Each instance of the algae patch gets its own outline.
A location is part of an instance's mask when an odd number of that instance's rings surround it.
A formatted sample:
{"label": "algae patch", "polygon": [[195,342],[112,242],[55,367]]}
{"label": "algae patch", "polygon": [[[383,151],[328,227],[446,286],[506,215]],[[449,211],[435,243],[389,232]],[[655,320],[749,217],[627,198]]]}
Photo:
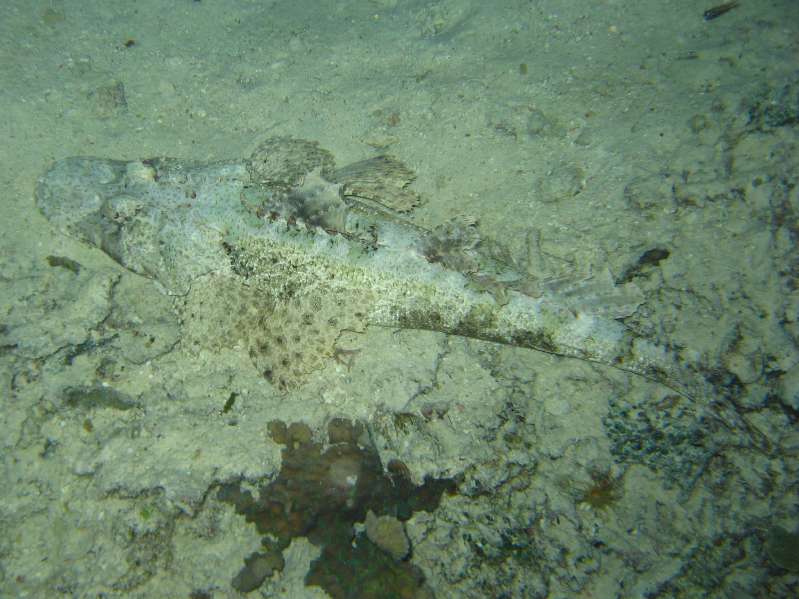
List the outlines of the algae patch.
{"label": "algae patch", "polygon": [[789,532],[778,526],[773,526],[768,532],[765,544],[766,552],[772,562],[780,567],[793,573],[799,573],[799,532]]}
{"label": "algae patch", "polygon": [[[424,587],[424,578],[420,570],[403,558],[407,552],[391,551],[407,541],[399,524],[408,520],[416,510],[433,511],[438,507],[443,492],[455,492],[455,482],[450,479],[428,479],[420,486],[415,486],[407,476],[407,468],[397,462],[389,463],[386,473],[363,425],[336,418],[328,424],[328,446],[313,440],[312,431],[304,424],[273,421],[268,426],[273,440],[283,445],[281,470],[276,478],[263,484],[256,498],[239,483],[226,484],[219,489],[218,499],[232,504],[263,535],[262,550],[254,553],[245,560],[245,565],[232,581],[232,586],[243,593],[256,589],[272,574],[283,567],[281,553],[295,537],[306,537],[323,550],[321,556],[313,562],[305,584],[320,586],[334,598],[351,596],[352,589],[361,589],[361,596],[370,596],[370,590],[381,591],[380,597],[405,597]],[[368,534],[355,533],[354,524],[382,517],[390,517],[397,522],[391,526],[367,526]],[[379,538],[381,532],[403,538]]]}
{"label": "algae patch", "polygon": [[131,397],[112,388],[101,385],[84,387],[70,387],[64,390],[64,403],[68,406],[87,410],[99,408],[109,408],[119,410],[128,410],[137,406],[136,401]]}

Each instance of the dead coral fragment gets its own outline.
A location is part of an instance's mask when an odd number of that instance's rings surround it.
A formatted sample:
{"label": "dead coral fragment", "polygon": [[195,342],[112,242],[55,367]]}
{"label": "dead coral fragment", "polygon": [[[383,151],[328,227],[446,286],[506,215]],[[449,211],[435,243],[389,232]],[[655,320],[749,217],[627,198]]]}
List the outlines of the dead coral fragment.
{"label": "dead coral fragment", "polygon": [[366,518],[366,526],[367,538],[397,561],[404,559],[408,554],[410,549],[410,545],[403,526],[402,522],[392,516],[385,515],[377,517],[372,510],[368,510]]}

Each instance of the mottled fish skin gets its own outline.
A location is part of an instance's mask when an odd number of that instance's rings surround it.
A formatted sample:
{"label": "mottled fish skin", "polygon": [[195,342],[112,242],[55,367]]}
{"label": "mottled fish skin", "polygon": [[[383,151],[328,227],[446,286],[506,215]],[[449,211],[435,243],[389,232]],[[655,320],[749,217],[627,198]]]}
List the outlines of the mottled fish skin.
{"label": "mottled fish skin", "polygon": [[157,281],[165,291],[191,306],[183,314],[209,309],[202,319],[224,321],[226,309],[200,308],[213,301],[214,287],[258,298],[252,311],[268,313],[270,317],[251,315],[254,328],[269,328],[265,334],[248,333],[249,350],[257,369],[284,390],[298,386],[319,363],[306,357],[302,367],[288,364],[292,349],[308,345],[308,338],[291,340],[274,321],[280,318],[310,318],[320,303],[336,333],[326,336],[317,324],[307,326],[319,340],[319,355],[335,356],[335,339],[342,329],[372,325],[408,329],[424,329],[486,340],[604,364],[658,381],[688,398],[704,391],[702,378],[664,348],[634,335],[616,320],[580,310],[547,293],[535,298],[510,288],[498,295],[478,290],[470,276],[430,260],[423,249],[431,233],[402,219],[384,216],[379,208],[366,208],[340,193],[340,185],[311,172],[300,187],[286,194],[252,180],[247,160],[202,164],[163,158],[129,162],[77,156],[56,162],[37,184],[36,201],[41,211],[60,231],[98,247],[127,269]]}

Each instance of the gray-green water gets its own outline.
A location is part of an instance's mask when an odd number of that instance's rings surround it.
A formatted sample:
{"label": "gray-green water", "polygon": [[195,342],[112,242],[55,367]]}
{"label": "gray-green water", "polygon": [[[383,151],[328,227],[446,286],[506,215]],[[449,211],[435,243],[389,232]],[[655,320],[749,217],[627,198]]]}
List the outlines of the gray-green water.
{"label": "gray-green water", "polygon": [[[0,419],[3,471],[0,505],[0,595],[11,597],[234,597],[252,587],[251,597],[789,597],[796,593],[796,498],[799,391],[797,256],[799,77],[797,73],[797,7],[789,1],[745,2],[712,20],[702,18],[713,2],[479,2],[466,0],[302,2],[235,0],[106,2],[8,0],[0,16]],[[651,339],[700,375],[705,392],[680,395],[668,386],[615,368],[437,332],[346,326],[294,389],[281,391],[254,367],[246,343],[192,343],[203,331],[161,286],[126,269],[90,245],[62,234],[37,211],[33,188],[55,160],[77,155],[129,161],[162,155],[197,163],[237,160],[275,135],[315,140],[345,165],[389,153],[410,167],[421,203],[403,217],[420,230],[444,230],[453,219],[498,243],[493,259],[513,263],[536,281],[523,292],[552,294],[578,319],[587,309],[589,283],[609,274],[615,286],[638,290],[625,311],[591,304],[633,338]],[[500,305],[509,297],[464,260],[449,258]],[[257,329],[259,314],[242,311],[236,322]],[[446,262],[445,247],[427,257]]]}

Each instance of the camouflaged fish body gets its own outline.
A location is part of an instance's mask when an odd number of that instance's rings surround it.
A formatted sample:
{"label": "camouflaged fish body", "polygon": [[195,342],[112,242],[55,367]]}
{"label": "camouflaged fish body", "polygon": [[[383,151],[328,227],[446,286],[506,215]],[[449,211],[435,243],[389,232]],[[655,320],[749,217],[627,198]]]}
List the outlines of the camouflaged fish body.
{"label": "camouflaged fish body", "polygon": [[[211,350],[227,345],[244,345],[257,369],[280,389],[294,389],[338,351],[336,341],[343,330],[359,331],[370,325],[439,331],[603,363],[646,376],[689,395],[679,362],[662,348],[630,334],[615,318],[635,309],[636,301],[619,313],[590,308],[588,303],[548,289],[529,294],[516,276],[501,277],[499,262],[477,252],[479,242],[464,229],[429,231],[412,224],[402,214],[418,203],[418,196],[406,188],[413,175],[396,160],[380,157],[336,170],[331,156],[313,143],[275,137],[263,143],[248,160],[203,164],[161,159],[128,162],[82,157],[60,160],[40,180],[36,194],[39,209],[60,229],[101,249],[128,269],[155,280],[174,297],[184,328],[184,342],[189,351]],[[605,280],[608,297],[626,295]]]}

